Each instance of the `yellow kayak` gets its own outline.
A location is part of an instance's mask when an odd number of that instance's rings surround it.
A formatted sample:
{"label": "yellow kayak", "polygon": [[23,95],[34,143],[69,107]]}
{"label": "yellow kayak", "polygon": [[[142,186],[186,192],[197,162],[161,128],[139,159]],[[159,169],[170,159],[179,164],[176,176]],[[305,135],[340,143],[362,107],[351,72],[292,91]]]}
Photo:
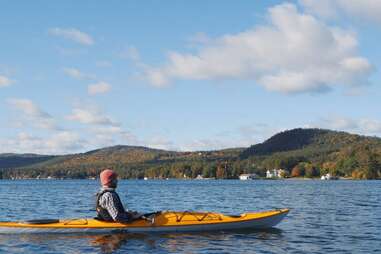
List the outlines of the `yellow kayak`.
{"label": "yellow kayak", "polygon": [[153,213],[145,218],[135,220],[129,223],[107,222],[94,219],[74,219],[52,220],[38,220],[14,222],[0,222],[0,234],[29,233],[93,233],[126,232],[136,233],[143,232],[178,232],[201,231],[223,230],[242,229],[248,228],[257,229],[269,228],[278,224],[288,213],[289,209],[270,210],[269,211],[246,213],[239,215],[225,215],[220,213],[206,212],[194,212],[186,211],[182,212],[166,211]]}

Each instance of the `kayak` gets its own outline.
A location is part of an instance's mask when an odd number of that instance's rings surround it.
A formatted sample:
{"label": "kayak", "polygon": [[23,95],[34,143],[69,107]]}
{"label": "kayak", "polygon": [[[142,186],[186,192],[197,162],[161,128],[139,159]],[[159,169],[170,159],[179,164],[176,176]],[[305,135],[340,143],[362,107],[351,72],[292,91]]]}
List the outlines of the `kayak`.
{"label": "kayak", "polygon": [[62,219],[64,220],[49,219],[9,222],[0,222],[0,234],[38,233],[99,233],[122,232],[136,233],[165,232],[179,232],[202,231],[228,230],[239,229],[261,229],[270,228],[278,224],[288,213],[290,209],[280,209],[276,210],[248,213],[244,213],[239,215],[225,215],[220,213],[183,211],[184,212],[168,211],[162,211],[144,215],[140,218],[128,223],[110,222],[87,218],[81,219]]}

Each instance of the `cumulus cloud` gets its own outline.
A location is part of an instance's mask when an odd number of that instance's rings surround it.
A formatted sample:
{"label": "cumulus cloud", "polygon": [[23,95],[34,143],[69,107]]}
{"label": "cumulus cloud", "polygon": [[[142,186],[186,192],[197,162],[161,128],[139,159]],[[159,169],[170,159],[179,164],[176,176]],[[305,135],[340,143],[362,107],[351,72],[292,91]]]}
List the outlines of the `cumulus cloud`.
{"label": "cumulus cloud", "polygon": [[71,153],[82,150],[86,144],[85,140],[80,139],[78,134],[74,132],[65,131],[61,131],[47,137],[36,136],[23,132],[20,133],[15,137],[11,139],[0,139],[0,152],[9,153],[9,152],[20,153],[27,153],[50,154],[58,154]]}
{"label": "cumulus cloud", "polygon": [[178,146],[171,140],[166,137],[159,135],[158,135],[147,139],[147,140],[139,142],[140,145],[152,148],[166,150],[170,150],[174,151],[179,150]]}
{"label": "cumulus cloud", "polygon": [[121,125],[119,123],[114,121],[110,118],[107,116],[103,114],[103,112],[98,109],[94,107],[77,107],[72,110],[72,114],[66,116],[66,119],[84,124],[106,126],[117,126]]}
{"label": "cumulus cloud", "polygon": [[90,144],[95,147],[102,147],[120,144],[137,145],[141,145],[141,141],[138,140],[137,136],[130,132],[123,129],[119,126],[100,126],[102,127],[97,126],[99,127],[89,129],[93,137],[89,142]]}
{"label": "cumulus cloud", "polygon": [[0,76],[0,88],[3,87],[9,86],[14,82],[7,77],[2,75],[1,75]]}
{"label": "cumulus cloud", "polygon": [[322,118],[309,125],[311,127],[315,127],[331,129],[343,131],[347,131],[367,135],[381,135],[381,121],[376,119],[362,118],[357,118],[359,119],[335,115],[337,116],[333,116]]}
{"label": "cumulus cloud", "polygon": [[95,79],[95,76],[90,74],[87,74],[82,72],[78,69],[74,68],[64,68],[63,70],[66,75],[70,77],[78,80]]}
{"label": "cumulus cloud", "polygon": [[27,125],[31,124],[35,127],[45,129],[56,130],[60,129],[56,124],[53,117],[49,114],[41,109],[32,101],[28,99],[11,98],[6,101],[13,107],[13,108],[22,112],[20,119],[23,123],[23,124]]}
{"label": "cumulus cloud", "polygon": [[56,152],[63,151],[70,151],[72,152],[77,151],[83,148],[86,143],[81,140],[78,134],[74,132],[64,131],[55,134],[45,141],[45,145],[48,150]]}
{"label": "cumulus cloud", "polygon": [[351,19],[356,18],[363,20],[375,22],[381,25],[381,1],[377,0],[299,0],[302,5],[311,13],[318,15],[325,18],[337,18],[338,16],[345,15],[350,17]]}
{"label": "cumulus cloud", "polygon": [[202,139],[196,139],[194,140],[181,145],[180,148],[181,151],[200,151],[213,150],[217,150],[226,148],[237,147],[237,143],[232,146],[230,146],[235,141],[231,140],[230,141],[230,142],[223,141],[219,139],[211,138],[206,138]]}
{"label": "cumulus cloud", "polygon": [[217,150],[229,148],[237,148],[248,147],[255,144],[261,143],[275,134],[290,128],[281,127],[269,125],[264,123],[257,123],[248,123],[244,125],[238,126],[228,131],[220,132],[215,135],[204,138],[192,140],[178,145],[179,149],[183,151],[192,151],[213,150]]}
{"label": "cumulus cloud", "polygon": [[133,145],[142,145],[135,135],[128,131],[126,131],[117,126],[98,126],[89,128],[87,133],[81,133],[74,131],[58,131],[50,135],[35,135],[25,132],[21,132],[17,135],[11,138],[0,138],[0,153],[8,153],[12,152],[17,153],[27,153],[50,154],[64,154],[81,152],[85,152],[93,149],[111,146],[120,144]]}
{"label": "cumulus cloud", "polygon": [[94,95],[99,94],[106,93],[111,90],[111,85],[108,83],[102,81],[97,83],[88,85],[88,94],[90,95]]}
{"label": "cumulus cloud", "polygon": [[84,45],[88,46],[94,44],[94,40],[93,39],[90,35],[79,30],[74,28],[52,28],[50,29],[49,30],[49,34],[67,39],[78,43]]}
{"label": "cumulus cloud", "polygon": [[195,53],[189,53],[169,52],[166,64],[158,67],[146,67],[146,78],[154,85],[159,87],[167,85],[172,81],[178,79],[203,80],[229,80],[239,79],[252,80],[269,90],[285,93],[316,92],[326,91],[337,85],[357,86],[367,84],[368,77],[372,73],[373,68],[366,58],[360,56],[357,52],[357,38],[353,32],[329,26],[311,15],[298,12],[296,6],[291,4],[282,4],[269,9],[267,25],[259,26],[237,34],[228,34],[208,42]]}

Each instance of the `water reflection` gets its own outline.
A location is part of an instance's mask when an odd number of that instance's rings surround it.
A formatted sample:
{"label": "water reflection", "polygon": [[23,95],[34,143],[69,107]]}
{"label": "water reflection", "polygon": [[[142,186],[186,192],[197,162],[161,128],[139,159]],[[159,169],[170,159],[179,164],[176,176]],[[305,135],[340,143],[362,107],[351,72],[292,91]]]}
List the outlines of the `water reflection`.
{"label": "water reflection", "polygon": [[124,246],[128,245],[129,240],[130,241],[137,240],[143,242],[148,248],[153,249],[155,246],[155,241],[151,240],[148,235],[142,234],[115,233],[113,234],[104,235],[96,236],[90,236],[90,243],[92,246],[99,247],[102,253],[111,253],[119,249]]}
{"label": "water reflection", "polygon": [[26,243],[42,247],[54,245],[58,248],[63,247],[67,247],[68,243],[75,245],[81,243],[94,248],[96,252],[107,253],[112,253],[119,250],[126,252],[142,252],[153,251],[159,253],[176,252],[187,252],[187,250],[208,250],[209,251],[217,246],[221,252],[229,252],[229,249],[232,248],[235,241],[240,239],[263,240],[278,239],[282,238],[282,230],[275,228],[263,230],[252,230],[248,229],[244,230],[204,232],[176,233],[165,233],[143,234],[121,232],[106,234],[77,234],[73,235],[59,234],[28,234],[15,236],[9,236],[2,239],[6,242],[11,242],[18,241],[18,244]]}
{"label": "water reflection", "polygon": [[91,244],[100,248],[103,253],[110,253],[121,248],[126,249],[127,251],[129,243],[136,246],[138,240],[139,242],[145,246],[145,249],[164,249],[170,252],[175,252],[180,251],[183,246],[185,246],[190,249],[203,249],[208,248],[211,242],[221,242],[243,237],[253,239],[266,240],[282,238],[282,230],[275,228],[271,229],[261,230],[251,230],[249,229],[245,230],[225,231],[208,232],[176,233],[165,234],[161,233],[151,234],[115,233],[114,234],[91,236]]}

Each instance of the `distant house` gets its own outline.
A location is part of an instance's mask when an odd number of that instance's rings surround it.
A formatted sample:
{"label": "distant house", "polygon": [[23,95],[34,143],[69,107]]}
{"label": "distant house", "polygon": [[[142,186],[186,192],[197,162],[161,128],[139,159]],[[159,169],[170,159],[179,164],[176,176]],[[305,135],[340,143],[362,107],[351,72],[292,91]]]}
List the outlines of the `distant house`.
{"label": "distant house", "polygon": [[216,178],[212,177],[209,178],[205,177],[204,177],[200,174],[199,173],[195,179],[198,180],[213,180]]}
{"label": "distant house", "polygon": [[329,173],[326,174],[322,176],[321,175],[321,180],[337,180],[338,178],[334,176],[333,176]]}
{"label": "distant house", "polygon": [[253,180],[258,178],[258,175],[253,173],[251,174],[241,174],[239,177],[240,180]]}
{"label": "distant house", "polygon": [[196,178],[196,179],[200,180],[205,178],[200,174],[198,174]]}
{"label": "distant house", "polygon": [[266,174],[266,178],[283,178],[286,172],[284,169],[273,169],[271,170],[267,170]]}

